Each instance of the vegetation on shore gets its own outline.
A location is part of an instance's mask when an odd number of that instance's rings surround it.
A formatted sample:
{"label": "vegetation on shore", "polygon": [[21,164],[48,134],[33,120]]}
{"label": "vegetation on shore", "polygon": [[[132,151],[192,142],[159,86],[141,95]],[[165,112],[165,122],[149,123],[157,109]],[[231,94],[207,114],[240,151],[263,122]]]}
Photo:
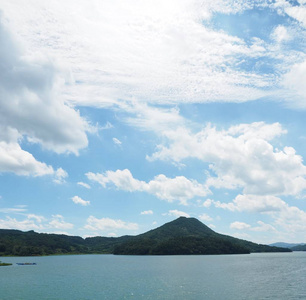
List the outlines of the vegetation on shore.
{"label": "vegetation on shore", "polygon": [[133,255],[161,255],[216,254],[245,254],[253,252],[291,252],[290,249],[262,245],[216,233],[198,220],[194,218],[189,218],[181,217],[173,221],[165,224],[158,228],[136,236],[124,236],[116,238],[100,237],[88,238],[84,239],[80,237],[54,234],[37,233],[33,231],[24,232],[17,230],[0,230],[0,256],[31,256],[69,254],[110,254]]}

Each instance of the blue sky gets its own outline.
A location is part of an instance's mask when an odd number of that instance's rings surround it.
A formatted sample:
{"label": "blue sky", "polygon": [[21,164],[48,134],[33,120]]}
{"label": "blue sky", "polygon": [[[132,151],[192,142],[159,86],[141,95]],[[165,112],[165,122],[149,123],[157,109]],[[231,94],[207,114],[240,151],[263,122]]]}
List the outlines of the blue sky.
{"label": "blue sky", "polygon": [[183,215],[197,218],[216,231],[257,242],[270,243],[278,241],[305,242],[306,222],[306,168],[305,161],[306,56],[305,52],[306,0],[293,1],[167,0],[96,1],[92,0],[39,1],[1,0],[0,8],[0,227],[41,232],[86,236],[117,236],[142,233]]}

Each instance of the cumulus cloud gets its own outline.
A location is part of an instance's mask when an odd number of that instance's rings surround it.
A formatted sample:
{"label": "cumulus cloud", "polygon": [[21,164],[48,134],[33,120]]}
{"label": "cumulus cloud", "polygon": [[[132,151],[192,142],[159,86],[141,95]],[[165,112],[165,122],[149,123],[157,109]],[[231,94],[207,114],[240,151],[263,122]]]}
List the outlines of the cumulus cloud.
{"label": "cumulus cloud", "polygon": [[9,172],[14,173],[18,175],[28,176],[30,175],[34,176],[51,175],[55,173],[53,167],[44,163],[38,161],[34,158],[32,154],[28,152],[21,149],[20,145],[16,142],[12,142],[8,143],[4,141],[0,141],[0,172]]}
{"label": "cumulus cloud", "polygon": [[58,184],[62,184],[65,183],[65,178],[69,177],[68,176],[68,173],[64,170],[62,168],[58,168],[55,172],[54,177],[55,177],[53,181]]}
{"label": "cumulus cloud", "polygon": [[267,224],[261,221],[257,222],[258,226],[249,226],[241,224],[243,222],[236,222],[232,223],[231,228],[240,229],[248,229],[255,232],[277,231],[280,237],[292,239],[292,233],[296,237],[303,233],[306,229],[306,212],[303,210],[295,206],[291,206],[281,199],[277,197],[273,196],[242,195],[241,195],[238,195],[232,202],[226,203],[222,203],[218,201],[214,201],[213,204],[218,208],[226,209],[231,211],[255,213],[261,213],[272,218],[272,224]]}
{"label": "cumulus cloud", "polygon": [[194,180],[190,180],[183,176],[178,176],[174,178],[169,178],[162,174],[158,175],[152,180],[148,182],[142,181],[135,179],[129,170],[125,169],[126,170],[107,171],[103,174],[90,172],[85,174],[89,180],[96,181],[104,187],[109,185],[113,185],[118,189],[130,192],[146,192],[154,195],[158,198],[169,202],[178,201],[183,205],[187,205],[187,201],[197,196],[206,196],[209,191],[207,190],[205,186]]}
{"label": "cumulus cloud", "polygon": [[204,213],[200,215],[199,214],[199,219],[203,222],[209,222],[213,220],[213,218],[208,215]]}
{"label": "cumulus cloud", "polygon": [[214,201],[211,199],[207,199],[203,202],[202,206],[206,207],[207,208],[208,208],[212,205]]}
{"label": "cumulus cloud", "polygon": [[259,226],[251,228],[252,231],[262,232],[275,231],[276,231],[275,227],[274,227],[271,225],[261,221],[258,221],[257,223]]}
{"label": "cumulus cloud", "polygon": [[214,205],[217,207],[230,210],[231,211],[247,212],[258,213],[273,212],[280,211],[288,205],[284,201],[277,197],[273,196],[269,196],[247,195],[237,195],[233,202],[227,203],[222,203],[218,201],[214,201]]}
{"label": "cumulus cloud", "polygon": [[41,230],[45,228],[41,225],[36,223],[35,222],[32,218],[27,218],[21,221],[16,219],[9,216],[8,216],[4,219],[0,219],[0,227],[3,229],[15,229],[24,231],[33,230]]}
{"label": "cumulus cloud", "polygon": [[303,5],[299,5],[301,6],[288,6],[285,8],[285,12],[291,17],[295,19],[300,22],[302,26],[306,27],[306,7]]}
{"label": "cumulus cloud", "polygon": [[2,22],[2,15],[0,15],[0,58],[1,62],[0,67],[1,78],[0,85],[0,172],[12,172],[18,175],[31,175],[35,176],[54,175],[57,183],[61,183],[66,174],[61,168],[55,171],[52,167],[42,162],[37,161],[32,154],[20,148],[20,140],[25,139],[31,143],[39,143],[43,148],[60,153],[73,153],[78,154],[79,150],[86,147],[88,143],[86,133],[91,127],[80,115],[75,109],[66,103],[60,93],[60,81],[59,72],[54,63],[37,55],[25,56],[12,39],[11,35],[4,26]]}
{"label": "cumulus cloud", "polygon": [[237,221],[230,224],[230,226],[231,229],[236,229],[241,230],[246,229],[251,227],[252,226],[246,223],[242,222],[240,222]]}
{"label": "cumulus cloud", "polygon": [[276,42],[280,43],[288,41],[292,39],[292,37],[288,32],[287,28],[286,27],[282,25],[278,25],[273,31],[271,34],[271,38],[275,40]]}
{"label": "cumulus cloud", "polygon": [[40,176],[49,175],[53,177],[53,181],[58,184],[61,184],[65,182],[65,178],[68,177],[68,173],[60,167],[55,171],[53,167],[42,162],[37,161],[32,154],[28,152],[23,150],[17,142],[13,142],[7,143],[4,141],[0,141],[0,173],[8,172],[9,173],[13,173],[20,176],[32,176],[36,177]]}
{"label": "cumulus cloud", "polygon": [[78,196],[75,196],[70,199],[76,204],[78,204],[82,206],[86,206],[90,205],[90,201],[83,200],[83,199]]}
{"label": "cumulus cloud", "polygon": [[22,212],[18,212],[14,210],[10,209],[11,210],[4,213],[9,213],[13,212],[23,216],[23,219],[17,218],[13,218],[7,215],[5,219],[0,219],[0,228],[7,229],[16,229],[24,231],[33,230],[37,231],[42,232],[50,231],[55,232],[55,230],[64,230],[73,229],[74,225],[65,221],[63,215],[53,215],[50,219],[43,216],[29,213],[25,213],[24,210]]}
{"label": "cumulus cloud", "polygon": [[151,161],[160,160],[179,162],[183,161],[188,158],[195,158],[206,163],[210,163],[210,170],[218,176],[209,175],[205,185],[220,188],[226,188],[230,189],[243,188],[244,194],[273,195],[299,195],[306,187],[306,169],[301,156],[296,154],[295,150],[291,147],[284,147],[282,151],[272,146],[271,141],[286,132],[279,123],[269,124],[262,122],[247,124],[242,124],[230,127],[228,130],[218,130],[210,124],[199,132],[194,134],[185,128],[180,128],[176,130],[165,132],[164,135],[167,140],[167,145],[158,145],[158,151],[147,158]]}
{"label": "cumulus cloud", "polygon": [[87,222],[84,228],[90,230],[95,231],[116,230],[122,229],[125,230],[138,230],[139,228],[138,224],[134,223],[127,222],[120,220],[116,220],[109,218],[103,218],[99,219],[93,216],[90,216],[87,220]]}
{"label": "cumulus cloud", "polygon": [[75,226],[71,223],[65,222],[64,218],[63,216],[58,214],[59,215],[53,215],[51,220],[48,224],[48,227],[54,229],[56,229],[65,230],[71,229]]}

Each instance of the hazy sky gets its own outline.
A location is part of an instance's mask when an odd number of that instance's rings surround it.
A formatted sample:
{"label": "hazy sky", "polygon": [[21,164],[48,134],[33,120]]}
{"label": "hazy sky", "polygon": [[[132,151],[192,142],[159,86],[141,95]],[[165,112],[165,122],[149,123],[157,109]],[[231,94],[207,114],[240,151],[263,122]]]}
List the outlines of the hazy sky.
{"label": "hazy sky", "polygon": [[281,0],[131,0],[127,1],[85,0],[0,0],[0,228],[7,228],[88,236],[115,236],[139,234],[183,215],[197,218],[216,231],[257,242],[306,242],[306,166],[304,162],[306,155],[306,0],[291,1]]}

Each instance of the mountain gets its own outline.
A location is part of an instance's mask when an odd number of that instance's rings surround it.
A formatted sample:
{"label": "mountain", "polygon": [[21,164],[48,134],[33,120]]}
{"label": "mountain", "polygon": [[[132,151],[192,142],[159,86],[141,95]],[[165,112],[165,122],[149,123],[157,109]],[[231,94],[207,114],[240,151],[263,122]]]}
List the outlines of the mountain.
{"label": "mountain", "polygon": [[220,234],[216,233],[198,220],[194,218],[189,218],[181,217],[171,222],[167,223],[160,227],[142,234],[135,236],[124,236],[116,238],[100,237],[93,237],[84,239],[80,237],[54,234],[37,233],[33,231],[24,232],[17,230],[0,230],[0,256],[10,255],[17,256],[43,255],[60,254],[85,254],[98,253],[102,254],[141,255],[175,255],[198,254],[244,254],[254,252],[291,252],[290,249],[262,245]]}
{"label": "mountain", "polygon": [[285,248],[290,248],[290,249],[297,246],[303,245],[305,244],[294,243],[290,243],[279,242],[271,244],[268,246],[273,246]]}
{"label": "mountain", "polygon": [[134,237],[114,247],[114,254],[143,255],[176,255],[199,254],[242,254],[254,252],[291,252],[291,250],[277,247],[271,247],[266,245],[262,245],[224,235],[216,233],[198,220],[194,218],[181,217],[171,222],[167,223],[156,229]]}

